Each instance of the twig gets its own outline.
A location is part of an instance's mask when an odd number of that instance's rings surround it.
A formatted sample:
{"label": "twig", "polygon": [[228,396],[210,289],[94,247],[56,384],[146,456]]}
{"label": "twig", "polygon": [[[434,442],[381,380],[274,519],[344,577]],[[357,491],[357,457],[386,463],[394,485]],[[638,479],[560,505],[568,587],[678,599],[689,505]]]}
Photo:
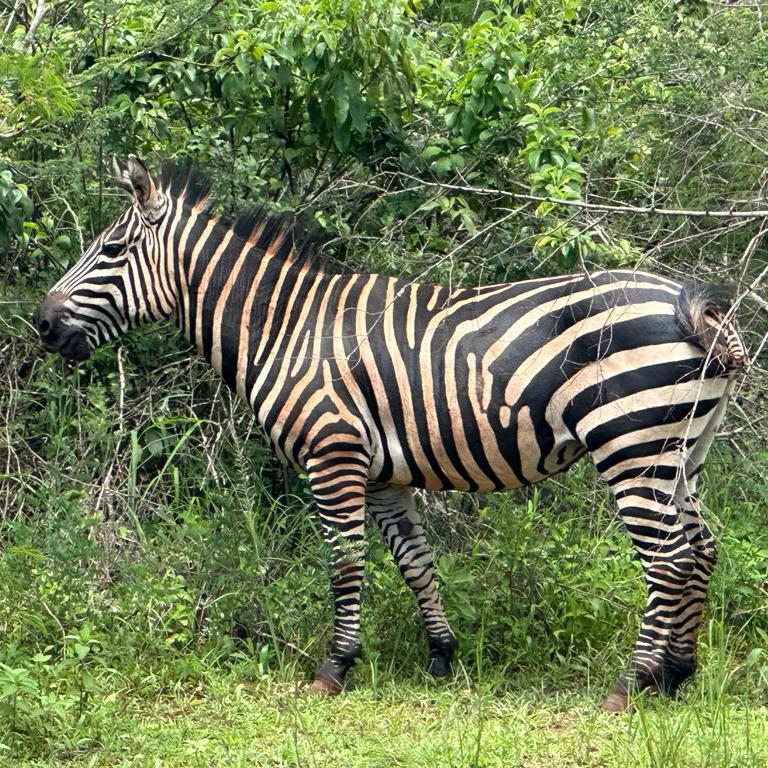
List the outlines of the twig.
{"label": "twig", "polygon": [[764,311],[768,312],[768,302],[752,290],[747,293],[748,298],[756,302]]}
{"label": "twig", "polygon": [[24,125],[14,130],[4,132],[0,132],[0,139],[13,139],[18,137],[33,127],[40,122],[40,116],[35,116]]}
{"label": "twig", "polygon": [[80,244],[80,253],[84,253],[85,251],[84,239],[78,216],[72,208],[67,200],[62,196],[61,200],[72,217],[78,236]]}
{"label": "twig", "polygon": [[23,0],[16,0],[11,9],[3,32],[7,35],[11,33],[14,29],[17,23],[17,14],[21,5],[23,4]]}

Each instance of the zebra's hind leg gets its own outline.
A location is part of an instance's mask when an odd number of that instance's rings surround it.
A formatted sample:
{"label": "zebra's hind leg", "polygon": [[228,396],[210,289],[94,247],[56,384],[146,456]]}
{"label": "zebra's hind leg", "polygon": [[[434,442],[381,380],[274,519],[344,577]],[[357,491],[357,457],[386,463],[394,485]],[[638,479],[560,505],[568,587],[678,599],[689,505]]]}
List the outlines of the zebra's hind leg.
{"label": "zebra's hind leg", "polygon": [[368,467],[367,460],[353,461],[354,457],[333,454],[308,463],[307,467],[311,489],[318,508],[320,523],[324,538],[332,550],[332,591],[334,603],[334,625],[330,654],[319,667],[310,689],[312,692],[332,695],[340,694],[347,672],[361,654],[359,639],[361,594],[364,570],[365,491]]}
{"label": "zebra's hind leg", "polygon": [[665,693],[674,696],[682,683],[696,671],[696,641],[712,572],[717,561],[717,551],[714,538],[702,517],[698,498],[693,494],[684,499],[678,506],[688,540],[693,550],[695,561],[695,566],[681,599],[680,606],[681,610],[670,639],[666,662],[667,673],[665,677],[666,686]]}
{"label": "zebra's hind leg", "polygon": [[423,616],[430,652],[429,672],[436,678],[447,678],[451,672],[451,665],[457,642],[445,614],[435,580],[432,556],[416,507],[412,489],[404,487],[385,484],[373,484],[368,487],[367,497],[368,509],[379,527],[403,578],[415,595]]}
{"label": "zebra's hind leg", "polygon": [[631,694],[648,688],[667,691],[672,688],[675,675],[669,667],[671,642],[676,628],[682,625],[681,615],[684,611],[684,594],[695,571],[697,560],[675,503],[675,490],[682,471],[680,452],[668,451],[652,460],[651,465],[638,472],[631,470],[620,471],[609,480],[623,521],[642,563],[647,590],[646,608],[629,670],[616,683],[602,705],[608,711],[620,711],[627,708]]}
{"label": "zebra's hind leg", "polygon": [[689,492],[677,501],[677,505],[688,541],[693,550],[695,561],[695,566],[680,602],[680,609],[671,637],[667,655],[665,681],[667,686],[664,692],[674,696],[682,683],[694,673],[696,666],[696,643],[711,576],[716,563],[716,542],[701,515],[700,503],[695,493],[695,478],[688,483]]}
{"label": "zebra's hind leg", "polygon": [[728,400],[733,387],[733,382],[729,382],[725,393],[707,421],[701,433],[689,450],[683,474],[675,491],[675,502],[687,537],[695,558],[695,567],[681,600],[680,613],[670,641],[667,660],[667,693],[675,695],[680,685],[695,672],[696,664],[696,643],[711,576],[715,566],[717,557],[715,540],[701,515],[701,507],[696,491],[701,468],[724,416]]}

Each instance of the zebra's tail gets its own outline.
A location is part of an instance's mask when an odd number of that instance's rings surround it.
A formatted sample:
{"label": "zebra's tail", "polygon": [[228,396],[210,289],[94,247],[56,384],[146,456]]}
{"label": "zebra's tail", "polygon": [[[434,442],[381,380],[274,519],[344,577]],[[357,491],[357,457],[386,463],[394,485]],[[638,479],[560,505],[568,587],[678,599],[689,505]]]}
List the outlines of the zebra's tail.
{"label": "zebra's tail", "polygon": [[690,282],[683,285],[676,306],[676,315],[678,323],[686,339],[702,348],[716,366],[729,372],[744,366],[748,360],[746,348],[729,313],[732,305],[730,292],[723,287],[709,284],[703,285]]}

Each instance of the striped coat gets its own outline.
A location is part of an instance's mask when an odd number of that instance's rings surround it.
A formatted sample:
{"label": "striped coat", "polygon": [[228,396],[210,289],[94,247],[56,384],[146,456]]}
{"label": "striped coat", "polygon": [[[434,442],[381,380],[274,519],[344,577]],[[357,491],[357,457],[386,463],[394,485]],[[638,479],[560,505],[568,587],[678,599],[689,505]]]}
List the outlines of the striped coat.
{"label": "striped coat", "polygon": [[229,386],[249,404],[279,455],[307,475],[333,556],[334,633],[330,654],[317,671],[313,689],[336,694],[358,654],[365,510],[375,518],[424,615],[433,675],[447,676],[456,644],[436,589],[431,557],[411,489],[486,491],[516,488],[559,473],[588,452],[610,488],[644,569],[649,598],[632,663],[605,700],[606,709],[623,709],[633,691],[651,687],[672,693],[695,668],[695,636],[715,559],[714,540],[701,517],[696,488],[698,473],[725,410],[735,371],[745,361],[745,351],[730,319],[727,303],[715,293],[639,271],[607,271],[456,290],[378,275],[326,273],[311,260],[312,244],[297,242],[293,228],[282,219],[257,214],[229,224],[207,213],[205,190],[194,175],[170,170],[156,184],[142,162],[132,156],[127,166],[117,166],[118,182],[132,197],[130,209],[97,238],[80,261],[55,285],[40,307],[39,331],[46,348],[71,359],[85,359],[92,348],[141,323],[171,318]]}

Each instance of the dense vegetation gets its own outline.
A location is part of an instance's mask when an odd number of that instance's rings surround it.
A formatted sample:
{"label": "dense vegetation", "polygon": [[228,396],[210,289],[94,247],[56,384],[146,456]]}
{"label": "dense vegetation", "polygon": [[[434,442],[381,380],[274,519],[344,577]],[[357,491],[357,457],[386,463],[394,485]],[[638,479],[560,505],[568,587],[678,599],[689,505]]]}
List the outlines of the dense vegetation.
{"label": "dense vegetation", "polygon": [[[768,80],[762,6],[683,0],[523,0],[519,2],[399,0],[206,1],[4,0],[0,2],[0,648],[0,762],[39,764],[240,765],[206,742],[242,721],[245,701],[263,715],[253,735],[270,745],[269,724],[299,734],[253,755],[256,765],[370,764],[509,765],[527,755],[493,740],[500,723],[545,723],[574,739],[575,753],[531,752],[547,764],[598,764],[699,765],[764,764],[768,699],[768,457],[766,387]],[[533,490],[482,499],[423,497],[448,611],[460,636],[463,667],[452,698],[423,688],[424,644],[412,599],[373,535],[364,628],[367,653],[349,709],[367,735],[364,712],[381,705],[394,721],[410,716],[394,704],[411,696],[435,733],[418,750],[405,739],[367,764],[353,746],[320,740],[315,751],[307,732],[343,729],[344,703],[295,705],[283,684],[305,679],[325,651],[330,624],[326,554],[315,529],[304,484],[277,466],[246,414],[171,329],[138,331],[75,368],[41,354],[30,318],[42,294],[126,202],[106,181],[110,157],[133,152],[150,160],[193,160],[216,178],[215,205],[227,213],[265,202],[276,209],[298,209],[329,235],[324,257],[334,269],[373,270],[443,282],[478,284],[597,266],[632,265],[734,284],[741,327],[754,355],[707,471],[704,501],[722,547],[701,654],[707,673],[686,692],[692,707],[670,720],[645,716],[611,747],[587,748],[589,727],[619,734],[624,725],[557,721],[557,692],[601,691],[628,657],[642,601],[641,571],[588,465]],[[182,718],[191,735],[152,736],[146,724],[153,718]],[[442,738],[439,724],[456,720],[456,707],[465,707],[471,724]],[[219,729],[189,715],[200,698]],[[584,699],[564,698],[562,708],[590,708]],[[484,752],[481,735],[486,720],[493,745]],[[276,697],[275,717],[262,697]],[[685,736],[700,734],[690,752]]]}

